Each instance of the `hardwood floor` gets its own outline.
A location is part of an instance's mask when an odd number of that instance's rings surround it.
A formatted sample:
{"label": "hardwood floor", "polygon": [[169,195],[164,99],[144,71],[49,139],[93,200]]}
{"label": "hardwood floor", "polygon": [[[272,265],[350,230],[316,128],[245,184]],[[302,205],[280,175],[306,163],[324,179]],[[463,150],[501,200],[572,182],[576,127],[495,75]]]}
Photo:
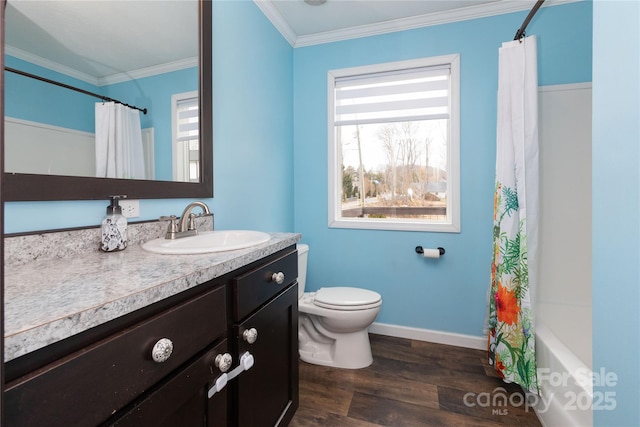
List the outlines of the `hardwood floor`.
{"label": "hardwood floor", "polygon": [[[485,351],[370,334],[374,362],[368,368],[357,370],[336,369],[300,362],[300,405],[290,427],[319,426],[352,427],[405,426],[541,426],[534,412],[522,402],[523,394],[518,386],[504,383],[487,363]],[[501,394],[505,396],[510,405],[497,400],[491,405],[495,396]]]}

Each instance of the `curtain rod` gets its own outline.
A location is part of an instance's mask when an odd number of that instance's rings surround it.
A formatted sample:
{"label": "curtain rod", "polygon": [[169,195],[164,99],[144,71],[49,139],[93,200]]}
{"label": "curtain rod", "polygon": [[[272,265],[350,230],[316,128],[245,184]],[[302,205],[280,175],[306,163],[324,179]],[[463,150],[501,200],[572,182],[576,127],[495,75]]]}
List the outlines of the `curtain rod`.
{"label": "curtain rod", "polygon": [[9,67],[5,66],[5,70],[14,73],[48,83],[68,89],[72,90],[91,96],[95,97],[107,102],[114,102],[142,112],[146,115],[148,110],[131,105],[127,104],[118,100],[105,96],[84,90],[76,87],[52,80],[39,76],[26,72]]}
{"label": "curtain rod", "polygon": [[514,40],[518,40],[524,37],[526,28],[530,21],[541,6],[544,2],[544,0],[538,0],[524,21],[522,25],[518,30],[515,35]]}

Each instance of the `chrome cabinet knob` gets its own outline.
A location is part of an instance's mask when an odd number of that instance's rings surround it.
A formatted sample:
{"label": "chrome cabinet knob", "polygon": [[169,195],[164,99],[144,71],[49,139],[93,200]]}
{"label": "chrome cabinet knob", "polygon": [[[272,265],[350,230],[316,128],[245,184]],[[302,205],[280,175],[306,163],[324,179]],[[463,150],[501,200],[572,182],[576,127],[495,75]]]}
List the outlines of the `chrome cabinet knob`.
{"label": "chrome cabinet knob", "polygon": [[224,373],[228,371],[232,364],[232,357],[229,353],[226,353],[222,354],[218,354],[215,358],[215,362],[214,360],[215,365],[220,371]]}
{"label": "chrome cabinet knob", "polygon": [[173,344],[171,340],[167,338],[163,338],[158,340],[153,347],[152,352],[152,358],[155,362],[160,363],[164,362],[169,359],[173,351]]}
{"label": "chrome cabinet knob", "polygon": [[278,273],[273,273],[271,280],[275,282],[279,285],[283,283],[285,279],[285,276],[283,272],[276,272]]}
{"label": "chrome cabinet knob", "polygon": [[244,330],[242,335],[244,340],[245,341],[249,344],[252,344],[257,340],[258,334],[257,330],[255,328],[252,328]]}

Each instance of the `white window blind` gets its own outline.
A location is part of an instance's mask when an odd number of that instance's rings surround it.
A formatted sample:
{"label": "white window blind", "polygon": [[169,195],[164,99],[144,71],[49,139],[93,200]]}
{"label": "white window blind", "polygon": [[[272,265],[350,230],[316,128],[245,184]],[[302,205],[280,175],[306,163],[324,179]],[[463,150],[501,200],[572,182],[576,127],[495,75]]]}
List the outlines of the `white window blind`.
{"label": "white window blind", "polygon": [[173,114],[172,127],[174,136],[172,152],[173,162],[173,180],[183,182],[197,182],[199,178],[199,102],[197,91],[185,93],[177,94],[172,95],[172,116]]}
{"label": "white window blind", "polygon": [[177,119],[178,123],[177,134],[177,140],[181,142],[191,140],[199,137],[199,112],[198,97],[192,98],[177,100]]}
{"label": "white window blind", "polygon": [[334,228],[456,232],[460,232],[460,167],[459,163],[460,73],[460,58],[458,54],[440,56],[330,70],[327,73],[329,135],[328,139],[328,226]]}
{"label": "white window blind", "polygon": [[414,68],[397,71],[368,74],[359,76],[337,77],[335,81],[335,125],[344,125],[409,121],[416,120],[443,119],[449,118],[450,112],[450,64],[445,65]]}

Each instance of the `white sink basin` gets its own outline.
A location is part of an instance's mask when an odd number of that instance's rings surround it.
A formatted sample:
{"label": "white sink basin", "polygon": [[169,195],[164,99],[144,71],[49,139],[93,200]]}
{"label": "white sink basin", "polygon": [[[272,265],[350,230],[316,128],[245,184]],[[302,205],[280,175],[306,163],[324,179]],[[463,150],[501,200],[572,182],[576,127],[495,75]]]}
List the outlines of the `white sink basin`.
{"label": "white sink basin", "polygon": [[147,251],[162,254],[199,254],[228,251],[246,248],[266,242],[270,239],[270,235],[263,232],[247,230],[216,230],[200,232],[198,235],[180,238],[173,240],[162,238],[151,240],[142,244],[142,248]]}

